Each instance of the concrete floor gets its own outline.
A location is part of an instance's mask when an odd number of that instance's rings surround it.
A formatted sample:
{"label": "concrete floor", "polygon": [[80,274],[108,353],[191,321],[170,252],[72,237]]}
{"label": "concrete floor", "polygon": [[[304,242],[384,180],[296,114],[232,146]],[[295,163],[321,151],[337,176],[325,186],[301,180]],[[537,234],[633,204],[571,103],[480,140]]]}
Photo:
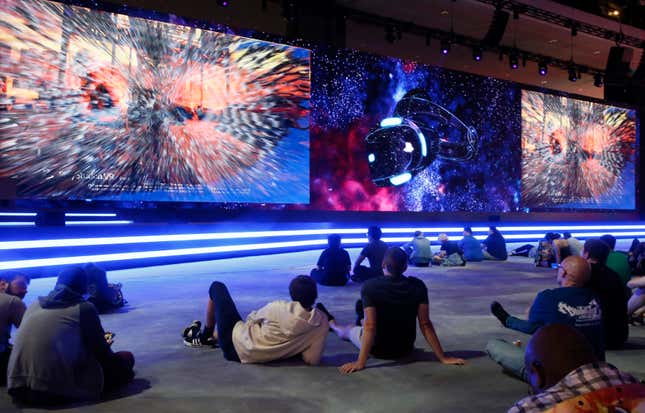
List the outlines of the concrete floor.
{"label": "concrete floor", "polygon": [[[444,366],[436,362],[420,334],[417,339],[417,361],[405,360],[398,362],[370,359],[367,370],[343,377],[336,367],[355,358],[358,350],[330,333],[321,367],[308,367],[296,359],[263,365],[242,365],[225,361],[219,349],[191,349],[183,346],[180,333],[194,319],[202,319],[208,286],[214,278],[226,283],[243,316],[273,299],[288,298],[287,285],[292,276],[308,272],[320,251],[289,254],[243,258],[116,271],[109,274],[110,281],[123,283],[129,305],[120,313],[102,316],[104,328],[116,332],[115,350],[132,350],[137,360],[135,383],[100,403],[60,407],[59,412],[256,412],[504,412],[518,399],[526,395],[527,386],[503,374],[500,368],[483,353],[487,340],[496,337],[526,341],[527,336],[504,329],[488,310],[491,300],[498,299],[515,315],[523,314],[539,290],[555,286],[554,270],[535,268],[529,259],[514,257],[503,263],[469,263],[467,267],[410,269],[408,273],[424,280],[429,290],[431,316],[444,348],[452,354],[469,359],[466,366]],[[645,327],[632,327],[629,350],[607,353],[608,361],[640,378],[645,379]],[[353,322],[353,302],[359,297],[360,285],[352,284],[345,287],[319,287],[319,298],[341,322]],[[50,278],[33,280],[27,299],[28,303],[49,291],[55,280]],[[5,391],[0,393],[0,412],[35,412],[39,409],[21,409],[14,407]],[[349,250],[353,260],[359,250]]]}

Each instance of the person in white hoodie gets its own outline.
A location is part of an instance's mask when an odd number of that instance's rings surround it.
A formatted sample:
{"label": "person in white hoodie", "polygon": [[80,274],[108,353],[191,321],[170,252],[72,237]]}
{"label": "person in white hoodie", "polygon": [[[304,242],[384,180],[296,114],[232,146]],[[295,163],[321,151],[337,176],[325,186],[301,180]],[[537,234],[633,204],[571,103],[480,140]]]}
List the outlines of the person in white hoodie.
{"label": "person in white hoodie", "polygon": [[218,345],[222,350],[225,359],[245,363],[262,363],[292,357],[300,354],[304,362],[310,365],[319,365],[329,327],[329,320],[323,311],[313,307],[317,297],[317,288],[315,280],[309,276],[301,275],[296,277],[290,282],[289,291],[292,301],[279,300],[271,302],[260,309],[252,312],[243,321],[225,285],[217,280],[210,286],[204,330],[200,331],[201,323],[196,321],[184,330],[184,343],[191,347],[199,347],[203,345]]}

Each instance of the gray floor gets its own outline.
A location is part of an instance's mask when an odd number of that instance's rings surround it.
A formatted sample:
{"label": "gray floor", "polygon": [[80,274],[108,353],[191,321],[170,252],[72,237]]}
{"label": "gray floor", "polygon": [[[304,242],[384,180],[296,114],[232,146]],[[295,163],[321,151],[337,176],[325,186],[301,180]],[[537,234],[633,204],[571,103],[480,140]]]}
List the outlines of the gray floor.
{"label": "gray floor", "polygon": [[[218,349],[190,349],[181,345],[180,332],[192,319],[202,319],[208,286],[214,278],[227,283],[242,315],[276,298],[288,298],[287,285],[293,275],[307,273],[319,252],[307,252],[174,265],[111,272],[110,281],[123,283],[126,297],[130,303],[123,312],[101,317],[106,329],[116,332],[115,350],[132,350],[137,358],[137,379],[121,394],[111,395],[107,401],[79,406],[66,406],[58,411],[117,412],[230,412],[234,411],[301,412],[504,412],[516,400],[526,395],[527,386],[501,373],[500,368],[482,353],[488,339],[497,337],[527,341],[527,336],[503,329],[488,311],[490,301],[497,298],[514,314],[524,314],[538,290],[554,286],[555,276],[552,269],[537,269],[525,258],[514,258],[502,263],[470,263],[467,267],[411,269],[407,273],[424,279],[429,289],[431,316],[444,348],[456,355],[469,358],[466,367],[444,366],[435,361],[421,337],[417,338],[418,361],[394,362],[372,359],[367,370],[348,376],[341,376],[336,366],[354,359],[357,353],[353,346],[330,333],[321,367],[308,367],[295,360],[262,365],[241,365],[225,361]],[[630,349],[608,354],[608,361],[640,378],[645,378],[645,327],[631,327]],[[353,284],[342,288],[320,287],[320,299],[340,321],[353,322],[353,303],[359,295],[360,286]],[[47,292],[54,284],[54,279],[37,279],[32,282],[27,302]],[[5,392],[0,392],[0,412],[38,411],[14,408]],[[354,258],[358,251],[351,249],[350,253]]]}

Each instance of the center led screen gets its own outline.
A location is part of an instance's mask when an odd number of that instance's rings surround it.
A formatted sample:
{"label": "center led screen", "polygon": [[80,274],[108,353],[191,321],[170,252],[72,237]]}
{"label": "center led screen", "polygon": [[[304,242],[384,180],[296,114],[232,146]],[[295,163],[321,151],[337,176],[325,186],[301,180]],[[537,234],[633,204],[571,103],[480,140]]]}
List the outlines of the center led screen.
{"label": "center led screen", "polygon": [[3,0],[0,16],[0,182],[15,187],[15,198],[271,203],[309,203],[309,132],[310,50],[184,26],[43,1]]}

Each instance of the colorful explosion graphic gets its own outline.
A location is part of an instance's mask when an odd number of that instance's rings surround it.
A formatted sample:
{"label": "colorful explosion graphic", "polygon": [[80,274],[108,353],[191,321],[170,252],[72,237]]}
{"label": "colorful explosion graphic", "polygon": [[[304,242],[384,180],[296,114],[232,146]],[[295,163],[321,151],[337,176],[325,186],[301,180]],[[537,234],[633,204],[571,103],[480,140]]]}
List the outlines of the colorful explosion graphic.
{"label": "colorful explosion graphic", "polygon": [[635,197],[636,117],[636,111],[536,92],[522,91],[522,205],[533,208],[567,207],[571,208],[635,209]]}
{"label": "colorful explosion graphic", "polygon": [[0,72],[2,91],[0,98],[0,178],[10,179],[17,186],[17,197],[28,198],[179,200],[242,202],[305,203],[309,202],[309,134],[310,54],[309,50],[183,26],[42,1],[5,0],[0,13]]}

